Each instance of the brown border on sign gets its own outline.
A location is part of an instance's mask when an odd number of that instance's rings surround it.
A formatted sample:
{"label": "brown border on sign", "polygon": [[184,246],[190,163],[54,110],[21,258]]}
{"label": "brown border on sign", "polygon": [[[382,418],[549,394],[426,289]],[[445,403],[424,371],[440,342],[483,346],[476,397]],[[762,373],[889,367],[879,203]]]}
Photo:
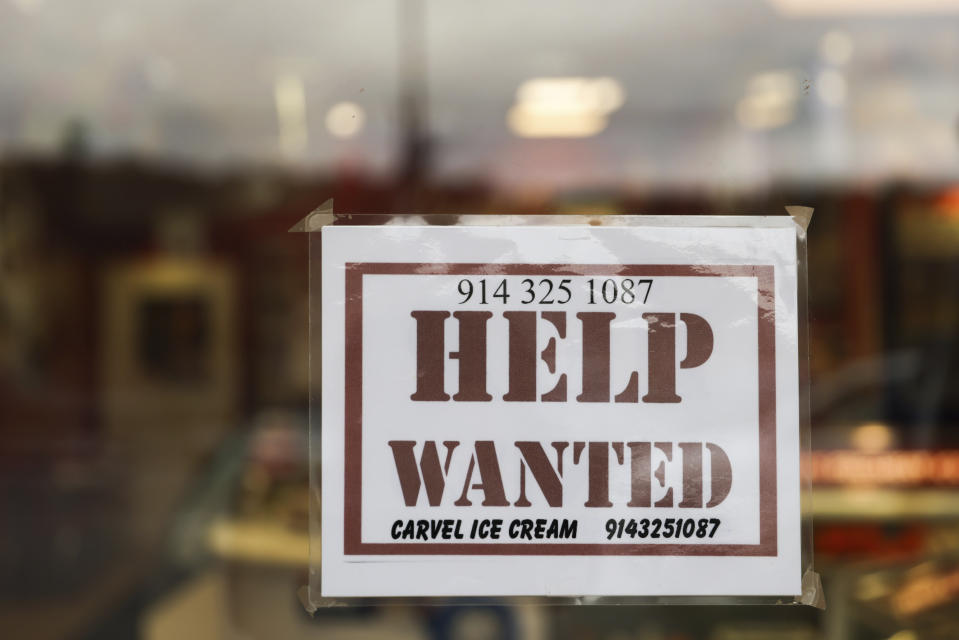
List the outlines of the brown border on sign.
{"label": "brown border on sign", "polygon": [[[777,556],[776,398],[775,313],[774,268],[770,265],[619,265],[444,263],[345,263],[345,443],[344,554],[350,555],[667,555],[712,556]],[[476,275],[583,276],[598,275],[621,276],[651,276],[756,277],[758,285],[758,370],[760,543],[755,545],[745,544],[500,543],[364,543],[361,538],[362,460],[362,312],[364,275]]]}

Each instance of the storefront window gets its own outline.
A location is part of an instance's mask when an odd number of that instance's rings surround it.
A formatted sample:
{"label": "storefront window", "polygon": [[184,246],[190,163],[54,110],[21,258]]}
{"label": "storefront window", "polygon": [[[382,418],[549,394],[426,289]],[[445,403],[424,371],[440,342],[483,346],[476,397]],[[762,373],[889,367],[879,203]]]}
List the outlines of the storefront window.
{"label": "storefront window", "polygon": [[[959,107],[959,2],[740,0],[729,3],[473,3],[406,0],[329,3],[293,2],[0,0],[0,627],[21,638],[551,638],[915,640],[959,638]],[[309,251],[306,235],[287,231],[330,197],[337,213],[440,215],[446,222],[464,214],[784,214],[790,204],[815,208],[808,239],[814,548],[828,603],[826,611],[800,606],[590,607],[491,598],[467,607],[440,602],[413,606],[378,601],[306,614],[298,595],[308,572]]]}

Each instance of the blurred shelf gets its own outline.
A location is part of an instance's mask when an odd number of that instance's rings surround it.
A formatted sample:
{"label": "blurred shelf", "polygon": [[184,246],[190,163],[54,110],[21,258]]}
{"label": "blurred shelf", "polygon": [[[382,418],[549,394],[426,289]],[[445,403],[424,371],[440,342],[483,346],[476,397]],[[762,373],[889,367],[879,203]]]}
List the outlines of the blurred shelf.
{"label": "blurred shelf", "polygon": [[245,520],[219,520],[212,525],[208,534],[208,543],[211,550],[218,556],[228,560],[293,567],[305,567],[309,560],[309,536],[307,532],[293,530],[279,522],[267,519],[249,519]]}
{"label": "blurred shelf", "polygon": [[917,489],[858,487],[814,487],[812,494],[812,510],[814,518],[827,520],[886,521],[902,521],[914,519],[942,519],[959,520],[959,488]]}

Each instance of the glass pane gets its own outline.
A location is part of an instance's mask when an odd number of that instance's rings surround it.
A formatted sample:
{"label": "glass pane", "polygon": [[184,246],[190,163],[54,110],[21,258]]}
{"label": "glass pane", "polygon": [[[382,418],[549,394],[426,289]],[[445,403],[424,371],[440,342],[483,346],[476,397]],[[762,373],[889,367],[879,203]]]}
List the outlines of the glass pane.
{"label": "glass pane", "polygon": [[[657,2],[364,0],[353,2],[178,0],[0,0],[0,607],[0,627],[27,638],[175,637],[740,638],[907,640],[959,637],[959,188],[956,171],[959,92],[959,3],[952,0],[758,0]],[[822,573],[829,607],[566,607],[493,600],[468,608],[365,605],[306,616],[296,595],[307,575],[308,239],[286,231],[330,197],[337,213],[442,215],[506,213],[778,214],[794,203],[817,209],[808,233],[815,567]]]}

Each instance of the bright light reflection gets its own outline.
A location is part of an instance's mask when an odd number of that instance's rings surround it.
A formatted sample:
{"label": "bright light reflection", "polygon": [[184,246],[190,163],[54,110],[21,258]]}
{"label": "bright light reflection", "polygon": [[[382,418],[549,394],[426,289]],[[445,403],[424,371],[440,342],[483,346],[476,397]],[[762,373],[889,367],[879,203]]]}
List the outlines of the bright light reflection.
{"label": "bright light reflection", "polygon": [[292,157],[299,156],[305,150],[308,140],[308,134],[306,122],[306,103],[304,85],[299,75],[288,73],[279,75],[275,80],[274,95],[278,120],[280,148],[285,156]]}
{"label": "bright light reflection", "polygon": [[798,80],[791,71],[771,71],[754,75],[748,83],[745,96],[737,103],[736,114],[738,121],[745,129],[764,130],[780,127],[792,121],[795,116],[795,103],[799,94]]}
{"label": "bright light reflection", "polygon": [[365,122],[365,112],[359,105],[351,102],[340,102],[329,109],[326,116],[326,126],[329,132],[334,136],[338,138],[349,138],[354,136],[362,130]]}
{"label": "bright light reflection", "polygon": [[855,448],[865,452],[875,453],[887,450],[893,446],[895,439],[895,435],[892,429],[888,425],[881,423],[866,423],[859,426],[852,432],[851,441]]}
{"label": "bright light reflection", "polygon": [[767,0],[781,13],[790,17],[802,17],[844,15],[932,14],[953,12],[959,9],[959,0]]}
{"label": "bright light reflection", "polygon": [[620,108],[625,101],[625,93],[620,83],[613,78],[555,77],[530,79],[520,86],[516,94],[516,102],[507,113],[507,123],[515,134],[522,137],[586,137],[598,134],[606,128],[609,114]]}

